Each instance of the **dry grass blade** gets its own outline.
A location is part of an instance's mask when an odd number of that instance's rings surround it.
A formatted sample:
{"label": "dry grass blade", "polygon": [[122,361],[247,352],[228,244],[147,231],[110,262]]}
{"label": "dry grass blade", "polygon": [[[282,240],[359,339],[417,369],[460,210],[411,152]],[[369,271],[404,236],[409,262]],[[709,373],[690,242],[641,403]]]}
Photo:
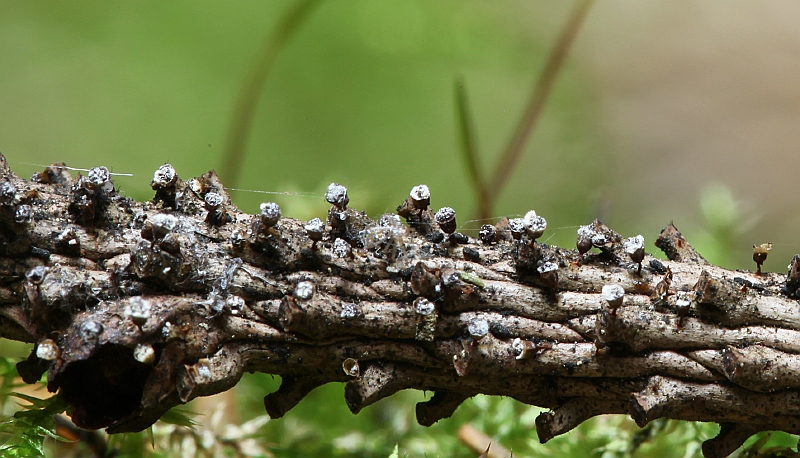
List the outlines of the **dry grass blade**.
{"label": "dry grass blade", "polygon": [[285,46],[309,16],[316,6],[320,4],[322,0],[301,0],[289,8],[274,29],[267,34],[261,48],[256,55],[242,85],[235,102],[230,125],[223,151],[219,175],[224,178],[230,187],[235,187],[241,171],[245,147],[252,123],[258,96],[277,57]]}
{"label": "dry grass blade", "polygon": [[534,87],[533,93],[517,126],[502,155],[497,167],[486,187],[488,191],[487,203],[480,205],[478,219],[488,218],[493,212],[494,205],[508,179],[536,125],[548,96],[570,48],[594,0],[581,0],[576,5],[570,17],[562,30]]}
{"label": "dry grass blade", "polygon": [[483,206],[488,203],[488,194],[485,179],[481,173],[477,148],[477,142],[474,124],[470,110],[465,85],[463,78],[457,78],[454,85],[457,116],[460,137],[461,149],[469,177],[472,182],[472,186],[476,191],[477,202],[481,209],[479,211],[483,212]]}
{"label": "dry grass blade", "polygon": [[463,443],[475,453],[480,453],[479,458],[512,458],[511,452],[501,445],[493,442],[491,438],[467,422],[459,428],[458,432],[459,440]]}

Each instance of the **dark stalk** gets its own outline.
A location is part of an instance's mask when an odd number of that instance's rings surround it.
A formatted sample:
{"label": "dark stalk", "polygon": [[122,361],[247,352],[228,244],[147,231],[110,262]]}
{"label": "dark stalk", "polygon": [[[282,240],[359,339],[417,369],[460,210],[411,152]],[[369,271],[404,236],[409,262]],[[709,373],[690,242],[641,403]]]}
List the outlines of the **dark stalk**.
{"label": "dark stalk", "polygon": [[273,30],[268,32],[261,47],[255,56],[241,86],[234,105],[231,121],[222,155],[222,162],[219,168],[219,176],[224,177],[229,186],[236,187],[241,172],[245,148],[252,124],[257,102],[261,91],[277,57],[317,5],[321,4],[321,0],[300,0],[289,8]]}
{"label": "dark stalk", "polygon": [[486,186],[487,197],[479,203],[479,219],[484,219],[491,216],[497,200],[503,189],[508,182],[510,175],[536,126],[545,103],[552,89],[553,85],[580,28],[594,0],[581,0],[576,5],[561,32],[535,85],[528,103],[511,138],[504,149],[497,167]]}
{"label": "dark stalk", "polygon": [[455,97],[460,138],[461,149],[469,178],[472,183],[472,188],[475,189],[477,201],[480,205],[488,201],[488,193],[485,180],[481,172],[475,128],[468,101],[468,98],[463,77],[456,78],[454,86],[455,90]]}

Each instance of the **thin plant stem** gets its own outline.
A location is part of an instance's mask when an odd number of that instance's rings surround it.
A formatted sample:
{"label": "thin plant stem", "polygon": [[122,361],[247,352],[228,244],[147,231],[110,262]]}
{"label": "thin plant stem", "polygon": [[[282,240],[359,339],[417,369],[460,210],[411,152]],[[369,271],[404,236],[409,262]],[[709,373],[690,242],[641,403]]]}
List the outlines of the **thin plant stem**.
{"label": "thin plant stem", "polygon": [[532,94],[515,130],[504,150],[496,168],[486,186],[487,191],[486,199],[479,202],[478,218],[482,219],[490,217],[498,198],[506,184],[528,141],[537,124],[544,105],[571,46],[594,0],[580,0],[575,6],[568,20],[562,29],[542,71],[535,84]]}
{"label": "thin plant stem", "polygon": [[246,143],[250,132],[259,95],[278,55],[309,16],[316,6],[320,4],[322,0],[301,0],[291,6],[278,23],[274,29],[267,33],[261,47],[255,56],[241,86],[234,105],[231,121],[221,159],[222,163],[219,169],[219,174],[232,188],[237,185],[243,162]]}
{"label": "thin plant stem", "polygon": [[469,107],[468,98],[463,78],[460,77],[455,80],[455,97],[457,114],[457,118],[461,143],[461,149],[469,177],[472,182],[472,186],[476,191],[477,202],[484,202],[488,198],[485,179],[481,173],[475,128]]}

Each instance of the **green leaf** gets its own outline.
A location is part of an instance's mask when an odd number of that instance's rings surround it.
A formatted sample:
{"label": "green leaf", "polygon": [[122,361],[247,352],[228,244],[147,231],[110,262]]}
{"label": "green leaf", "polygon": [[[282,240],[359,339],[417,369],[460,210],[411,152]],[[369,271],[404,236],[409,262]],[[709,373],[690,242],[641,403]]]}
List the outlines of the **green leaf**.
{"label": "green leaf", "polygon": [[27,395],[15,392],[10,395],[27,401],[32,404],[28,406],[21,406],[25,409],[14,414],[14,418],[44,418],[49,417],[52,422],[52,416],[56,414],[61,413],[67,410],[68,404],[63,400],[59,394],[49,397],[51,398],[42,399]]}
{"label": "green leaf", "polygon": [[16,397],[24,400],[30,402],[31,406],[23,406],[27,409],[33,408],[42,409],[48,406],[49,402],[52,398],[44,399],[20,393],[15,392],[10,394],[10,396]]}
{"label": "green leaf", "polygon": [[13,389],[17,388],[24,384],[18,383],[14,383],[18,375],[16,369],[16,364],[14,359],[6,357],[0,357],[0,407],[4,406]]}
{"label": "green leaf", "polygon": [[198,423],[192,418],[200,414],[198,413],[184,408],[176,407],[166,412],[159,420],[160,421],[166,423],[189,428],[193,430]]}
{"label": "green leaf", "polygon": [[480,288],[484,288],[485,285],[480,277],[474,274],[465,272],[459,271],[459,274],[462,281],[472,284]]}
{"label": "green leaf", "polygon": [[8,394],[27,402],[29,404],[20,404],[23,410],[16,412],[13,416],[0,419],[0,431],[10,436],[0,448],[0,455],[11,457],[44,457],[43,443],[45,438],[49,437],[55,440],[69,442],[56,433],[54,415],[65,411],[68,407],[58,394],[44,399],[20,393],[13,392]]}

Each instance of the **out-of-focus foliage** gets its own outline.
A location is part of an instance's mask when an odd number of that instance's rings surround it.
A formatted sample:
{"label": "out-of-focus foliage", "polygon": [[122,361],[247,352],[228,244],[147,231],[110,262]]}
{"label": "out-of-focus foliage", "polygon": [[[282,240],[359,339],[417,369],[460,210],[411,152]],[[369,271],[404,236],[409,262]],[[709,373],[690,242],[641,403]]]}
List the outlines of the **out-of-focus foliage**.
{"label": "out-of-focus foliage", "polygon": [[[747,209],[745,204],[736,198],[729,187],[718,183],[708,184],[701,194],[699,204],[703,221],[703,230],[699,232],[693,242],[704,256],[713,263],[724,266],[734,266],[741,263],[741,253],[749,252],[747,245],[743,243],[743,236],[755,226],[760,216],[751,209]],[[744,265],[751,268],[755,265],[749,262]],[[768,241],[758,241],[759,244]]]}
{"label": "out-of-focus foliage", "polygon": [[219,405],[217,409],[212,412],[198,424],[189,427],[185,424],[177,424],[160,421],[153,426],[154,445],[155,455],[164,457],[211,458],[232,456],[237,457],[269,457],[274,456],[269,451],[270,441],[265,439],[262,429],[263,425],[269,421],[269,417],[263,413],[241,424],[229,424],[224,422],[223,411],[224,405]]}
{"label": "out-of-focus foliage", "polygon": [[[313,191],[318,197],[329,181],[339,181],[351,188],[351,205],[375,214],[394,210],[414,184],[425,183],[431,187],[434,206],[454,206],[462,223],[474,212],[473,197],[460,156],[452,86],[457,77],[463,77],[469,95],[484,166],[493,166],[523,107],[553,39],[536,26],[561,22],[570,5],[558,9],[519,0],[496,5],[478,1],[357,1],[329,0],[318,6],[281,53],[260,95],[239,188],[273,191]],[[260,44],[291,2],[242,1],[235,4],[184,1],[111,4],[95,0],[74,4],[5,3],[0,21],[0,103],[0,147],[17,170],[26,175],[37,169],[21,162],[46,163],[62,160],[77,168],[105,164],[117,172],[134,173],[134,178],[117,177],[117,185],[134,198],[147,199],[151,193],[147,184],[158,165],[170,161],[182,177],[196,176],[217,165],[230,119],[233,99]],[[577,61],[567,61],[537,130],[497,212],[518,214],[534,208],[555,225],[575,225],[589,217],[594,190],[603,183],[607,142],[596,121],[590,78]],[[233,198],[243,209],[254,212],[265,198],[278,200],[289,217],[309,218],[321,214],[325,202],[318,198],[272,196],[237,192]]]}
{"label": "out-of-focus foliage", "polygon": [[[535,433],[535,418],[543,410],[519,403],[509,398],[477,396],[463,403],[452,417],[425,428],[414,421],[414,403],[427,399],[425,394],[412,391],[402,392],[366,408],[356,416],[352,416],[342,401],[343,389],[341,385],[329,384],[316,390],[282,420],[269,422],[265,426],[265,436],[277,441],[270,450],[278,457],[309,456],[384,457],[390,454],[395,444],[399,446],[400,456],[457,457],[477,457],[458,441],[458,427],[468,422],[520,457],[533,456],[572,457],[699,457],[701,441],[716,435],[717,425],[672,421],[657,421],[642,431],[630,418],[622,416],[602,416],[588,421],[569,434],[557,437],[545,445],[540,444]],[[253,408],[242,412],[246,417],[260,415],[260,395],[277,388],[277,379],[261,373],[245,377],[241,385],[253,388],[240,391],[241,405]]]}
{"label": "out-of-focus foliage", "polygon": [[46,438],[64,441],[55,432],[56,427],[54,415],[62,413],[68,407],[58,394],[45,399],[13,391],[21,386],[15,381],[17,377],[15,363],[11,358],[1,357],[0,364],[0,405],[4,405],[11,398],[16,398],[25,402],[20,404],[20,409],[12,415],[0,417],[0,456],[12,458],[28,458],[45,457],[44,442]]}

